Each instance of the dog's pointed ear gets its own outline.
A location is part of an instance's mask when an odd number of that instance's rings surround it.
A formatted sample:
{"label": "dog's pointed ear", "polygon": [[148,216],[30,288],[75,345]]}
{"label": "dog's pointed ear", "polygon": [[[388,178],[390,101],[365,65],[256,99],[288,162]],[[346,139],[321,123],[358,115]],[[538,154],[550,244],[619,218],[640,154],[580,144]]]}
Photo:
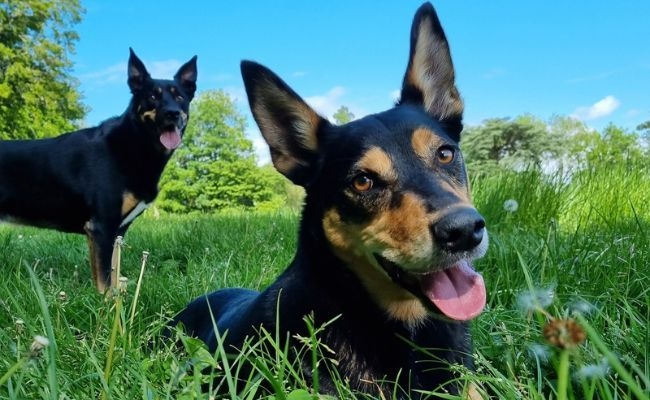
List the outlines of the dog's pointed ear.
{"label": "dog's pointed ear", "polygon": [[298,185],[307,186],[314,174],[319,144],[318,131],[329,122],[320,116],[284,82],[268,68],[251,61],[241,61],[241,70],[251,110],[255,120],[270,149],[272,161],[277,170]]}
{"label": "dog's pointed ear", "polygon": [[182,85],[185,89],[188,94],[192,99],[196,91],[197,71],[197,57],[195,54],[189,61],[182,65],[174,76],[174,79]]}
{"label": "dog's pointed ear", "polygon": [[150,76],[143,63],[136,55],[132,49],[133,48],[129,48],[130,54],[128,62],[128,85],[132,93],[134,94],[142,89],[146,80],[150,79]]}
{"label": "dog's pointed ear", "polygon": [[463,102],[455,84],[455,75],[448,43],[444,32],[433,6],[429,3],[425,3],[417,11],[412,24],[411,33],[410,52],[407,70],[405,74],[399,104],[415,104],[423,106],[427,113],[439,120],[452,136],[458,140],[462,129]]}

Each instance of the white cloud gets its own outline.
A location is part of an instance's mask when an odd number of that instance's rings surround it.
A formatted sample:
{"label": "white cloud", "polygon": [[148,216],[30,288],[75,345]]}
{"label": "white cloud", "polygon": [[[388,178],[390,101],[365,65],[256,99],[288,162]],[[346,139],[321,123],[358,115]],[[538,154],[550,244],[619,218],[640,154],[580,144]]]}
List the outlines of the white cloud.
{"label": "white cloud", "polygon": [[294,77],[303,77],[309,74],[305,71],[296,71],[292,73],[293,78]]}
{"label": "white cloud", "polygon": [[146,63],[145,61],[145,66],[152,78],[157,79],[171,79],[178,70],[182,64],[181,62],[171,59],[173,60],[157,61]]}
{"label": "white cloud", "polygon": [[[100,86],[118,83],[125,83],[127,79],[127,62],[121,62],[96,71],[80,75],[79,79],[85,84],[89,86]],[[148,62],[144,62],[148,72],[153,78],[160,79],[171,79],[178,70],[182,64],[180,61],[171,59],[173,60],[168,60]]]}
{"label": "white cloud", "polygon": [[490,80],[498,78],[503,76],[506,74],[506,70],[502,68],[491,68],[493,69],[487,71],[483,73],[482,78],[486,80]]}
{"label": "white cloud", "polygon": [[127,62],[122,62],[107,67],[98,71],[91,72],[80,75],[79,80],[87,84],[97,86],[119,82],[126,82],[127,76]]}
{"label": "white cloud", "polygon": [[592,75],[581,76],[572,78],[567,81],[567,83],[572,84],[587,82],[603,80],[613,75],[619,71],[606,71],[608,72],[604,72]]}
{"label": "white cloud", "polygon": [[609,95],[593,104],[590,106],[585,106],[579,107],[569,116],[584,121],[588,121],[607,116],[614,112],[620,105],[620,101],[616,97]]}
{"label": "white cloud", "polygon": [[323,95],[312,96],[305,98],[305,101],[321,115],[330,118],[341,105],[340,99],[346,92],[345,88],[341,86],[336,86]]}
{"label": "white cloud", "polygon": [[257,160],[257,165],[263,165],[267,164],[271,162],[270,153],[268,146],[261,134],[257,126],[253,124],[254,126],[246,129],[245,133],[247,138],[252,141]]}
{"label": "white cloud", "polygon": [[396,89],[390,92],[390,98],[393,102],[397,102],[401,97],[401,89]]}
{"label": "white cloud", "polygon": [[248,112],[248,105],[246,92],[244,86],[225,86],[222,90],[226,92],[235,103],[240,107],[242,111]]}

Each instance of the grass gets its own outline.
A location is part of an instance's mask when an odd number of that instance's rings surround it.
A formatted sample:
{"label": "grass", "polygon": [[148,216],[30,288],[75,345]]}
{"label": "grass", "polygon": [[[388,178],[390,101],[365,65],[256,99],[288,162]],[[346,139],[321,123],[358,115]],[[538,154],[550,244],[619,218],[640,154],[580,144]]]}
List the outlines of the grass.
{"label": "grass", "polygon": [[[265,288],[293,257],[298,216],[291,214],[233,213],[208,216],[162,216],[159,220],[148,214],[135,221],[122,246],[122,274],[130,278],[126,291],[108,299],[97,295],[91,283],[84,237],[17,226],[0,225],[0,311],[0,398],[17,399],[143,399],[202,398],[200,387],[212,384],[211,372],[224,378],[220,382],[227,398],[313,399],[310,389],[319,383],[306,380],[286,349],[278,348],[278,332],[264,332],[262,342],[250,343],[239,356],[226,355],[223,348],[210,355],[198,341],[180,335],[186,352],[173,351],[167,342],[150,348],[150,343],[158,341],[160,327],[191,299],[207,291],[226,286]],[[465,376],[500,399],[648,399],[650,368],[650,177],[648,171],[610,168],[574,176],[571,180],[528,172],[475,177],[472,187],[476,204],[487,220],[491,241],[489,253],[477,263],[488,286],[488,307],[474,324],[476,371]],[[304,340],[303,356],[315,363],[327,363],[330,355],[318,341],[319,327],[312,327],[314,334]],[[148,252],[141,286],[136,300],[137,283],[144,251]],[[31,347],[36,334],[50,339],[46,348]],[[502,204],[510,198],[518,201],[517,211],[505,211]],[[353,398],[353,394],[340,382],[339,398]],[[247,379],[248,385],[238,392],[235,388],[236,379]],[[251,373],[241,368],[244,360],[254,361]]]}

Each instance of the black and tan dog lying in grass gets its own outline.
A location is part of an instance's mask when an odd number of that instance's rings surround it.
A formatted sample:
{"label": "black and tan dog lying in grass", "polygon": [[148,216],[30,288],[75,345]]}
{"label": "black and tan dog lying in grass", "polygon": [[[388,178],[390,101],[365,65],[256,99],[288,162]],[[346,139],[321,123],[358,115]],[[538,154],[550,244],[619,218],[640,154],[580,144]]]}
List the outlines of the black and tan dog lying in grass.
{"label": "black and tan dog lying in grass", "polygon": [[97,126],[63,134],[54,138],[35,140],[0,140],[0,220],[76,233],[86,234],[89,245],[92,276],[99,291],[103,293],[110,283],[112,249],[116,237],[124,234],[132,222],[157,196],[159,179],[167,162],[180,142],[189,118],[189,106],[196,89],[197,71],[196,56],[182,65],[172,80],[152,79],[141,61],[131,49],[128,64],[128,85],[133,96],[122,116],[109,119]]}
{"label": "black and tan dog lying in grass", "polygon": [[[420,398],[419,391],[446,390],[455,394],[461,390],[453,381],[450,363],[472,367],[470,330],[467,322],[483,310],[487,295],[482,277],[472,269],[471,261],[486,252],[487,234],[483,218],[471,204],[466,172],[459,146],[463,105],[454,81],[454,72],[446,38],[433,7],[427,3],[416,12],[411,33],[410,56],[399,103],[390,109],[341,126],[333,126],[310,108],[294,91],[269,69],[245,60],[241,67],[251,110],[269,146],[275,168],[307,191],[295,258],[282,275],[263,292],[240,289],[223,289],[197,298],[175,320],[215,351],[218,331],[228,351],[236,352],[248,337],[254,337],[262,325],[269,333],[278,330],[294,340],[296,335],[308,336],[304,317],[311,314],[317,326],[333,320],[318,336],[324,345],[333,351],[334,364],[320,363],[320,391],[334,393],[332,369],[355,390],[391,398]],[[312,363],[304,362],[304,376],[312,375]]]}

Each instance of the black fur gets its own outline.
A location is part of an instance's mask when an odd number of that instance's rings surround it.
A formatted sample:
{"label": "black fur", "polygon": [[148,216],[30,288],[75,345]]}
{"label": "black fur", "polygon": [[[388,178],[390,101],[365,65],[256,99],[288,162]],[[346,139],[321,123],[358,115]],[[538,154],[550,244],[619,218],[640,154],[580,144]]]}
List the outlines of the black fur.
{"label": "black fur", "polygon": [[[88,237],[92,274],[98,289],[103,292],[110,283],[112,245],[116,237],[125,233],[133,219],[142,210],[138,203],[149,204],[154,200],[158,192],[157,184],[165,166],[185,129],[189,114],[189,104],[195,93],[197,73],[195,56],[182,66],[172,80],[152,79],[143,64],[131,49],[128,65],[128,84],[132,93],[132,98],[126,110],[121,116],[108,119],[96,127],[88,128],[47,139],[0,141],[0,220],[84,234]],[[161,138],[162,133],[167,132],[166,147]]]}
{"label": "black fur", "polygon": [[[418,10],[413,23],[410,59],[404,81],[401,102],[392,109],[337,127],[317,115],[291,88],[266,67],[249,61],[242,62],[241,69],[252,112],[270,148],[275,167],[295,183],[305,186],[306,198],[298,236],[297,254],[287,269],[262,293],[244,289],[222,289],[192,301],[177,317],[173,324],[182,323],[190,334],[201,338],[213,352],[217,345],[217,331],[224,337],[227,350],[241,349],[246,337],[254,337],[260,326],[273,333],[278,328],[282,339],[288,331],[293,348],[301,347],[294,335],[308,336],[304,316],[312,316],[317,327],[334,320],[320,332],[320,341],[333,351],[336,365],[321,361],[320,392],[336,394],[329,368],[335,370],[353,389],[374,395],[402,399],[420,398],[417,390],[446,390],[455,394],[460,390],[448,365],[459,364],[472,368],[469,323],[449,320],[425,295],[422,277],[451,269],[483,254],[488,242],[483,220],[469,202],[467,178],[458,145],[463,106],[456,89],[447,43],[432,5],[426,3]],[[303,374],[311,376],[311,362],[303,360]]]}

